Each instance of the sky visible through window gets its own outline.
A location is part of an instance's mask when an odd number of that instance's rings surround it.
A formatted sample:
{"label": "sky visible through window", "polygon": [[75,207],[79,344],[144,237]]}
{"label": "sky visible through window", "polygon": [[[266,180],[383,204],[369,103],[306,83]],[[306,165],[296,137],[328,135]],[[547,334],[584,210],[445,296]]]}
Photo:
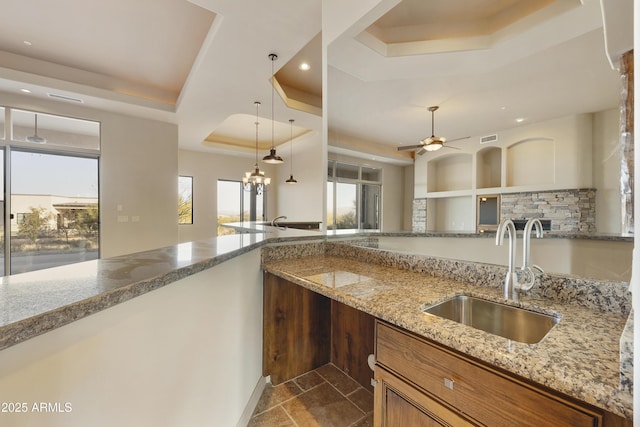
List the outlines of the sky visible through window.
{"label": "sky visible through window", "polygon": [[65,156],[47,154],[12,151],[12,194],[41,194],[76,197],[98,197],[98,188],[97,159]]}

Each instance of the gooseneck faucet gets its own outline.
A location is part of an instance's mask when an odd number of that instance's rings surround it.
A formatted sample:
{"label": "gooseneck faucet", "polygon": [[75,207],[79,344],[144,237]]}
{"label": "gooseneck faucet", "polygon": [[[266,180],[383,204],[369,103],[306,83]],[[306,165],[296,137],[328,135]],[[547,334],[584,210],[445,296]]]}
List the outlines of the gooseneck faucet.
{"label": "gooseneck faucet", "polygon": [[525,226],[523,234],[523,261],[521,269],[527,276],[527,283],[520,283],[520,289],[526,291],[531,289],[535,282],[535,276],[533,272],[533,267],[542,273],[545,273],[539,266],[530,264],[530,255],[531,233],[535,226],[536,232],[536,238],[543,238],[543,229],[541,221],[537,218],[533,218],[528,220]]}
{"label": "gooseneck faucet", "polygon": [[503,245],[505,231],[507,232],[509,240],[509,247],[508,270],[504,283],[504,295],[505,301],[511,297],[517,298],[516,288],[518,284],[518,279],[515,270],[516,246],[516,230],[513,221],[509,219],[504,219],[497,228],[496,239],[496,245]]}
{"label": "gooseneck faucet", "polygon": [[283,219],[287,219],[287,216],[283,215],[282,215],[274,218],[271,222],[271,226],[276,227],[283,229],[287,227],[282,227],[278,224],[278,220]]}

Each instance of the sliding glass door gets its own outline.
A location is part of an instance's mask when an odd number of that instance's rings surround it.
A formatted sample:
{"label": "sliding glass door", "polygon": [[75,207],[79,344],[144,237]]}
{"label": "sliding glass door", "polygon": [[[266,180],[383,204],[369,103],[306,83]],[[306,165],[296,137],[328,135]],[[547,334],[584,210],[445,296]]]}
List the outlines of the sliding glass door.
{"label": "sliding glass door", "polygon": [[0,128],[0,182],[4,191],[0,191],[0,251],[0,275],[14,274],[99,258],[99,207],[98,170],[100,147],[100,126],[98,122],[38,113],[4,107],[0,109],[3,118]]}
{"label": "sliding glass door", "polygon": [[10,158],[11,162],[11,220],[10,224],[11,240],[11,274],[46,268],[98,258],[98,241],[99,233],[98,210],[98,159],[45,153],[12,150]]}

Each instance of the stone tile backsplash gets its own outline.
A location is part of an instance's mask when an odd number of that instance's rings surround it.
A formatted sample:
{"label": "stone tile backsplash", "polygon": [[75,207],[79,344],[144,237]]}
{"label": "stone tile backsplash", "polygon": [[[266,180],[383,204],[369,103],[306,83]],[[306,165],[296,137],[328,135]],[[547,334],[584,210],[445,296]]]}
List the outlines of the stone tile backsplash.
{"label": "stone tile backsplash", "polygon": [[[304,243],[262,248],[262,262],[278,259],[328,255],[346,259],[352,259],[372,264],[412,271],[427,275],[440,277],[481,286],[497,288],[501,287],[507,271],[506,266],[443,258],[377,249],[377,238],[370,238],[318,243]],[[631,294],[629,290],[629,283],[580,278],[566,275],[545,273],[537,276],[536,285],[528,294],[535,298],[543,298],[565,303],[573,303],[595,310],[611,312],[627,315],[631,312]]]}

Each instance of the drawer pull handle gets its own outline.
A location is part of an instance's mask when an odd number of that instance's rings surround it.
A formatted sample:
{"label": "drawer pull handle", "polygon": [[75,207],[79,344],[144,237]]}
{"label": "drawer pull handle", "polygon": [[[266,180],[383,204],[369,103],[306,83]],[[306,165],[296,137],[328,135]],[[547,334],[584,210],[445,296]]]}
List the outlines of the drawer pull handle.
{"label": "drawer pull handle", "polygon": [[444,386],[449,389],[452,390],[454,389],[454,380],[452,379],[444,378]]}

